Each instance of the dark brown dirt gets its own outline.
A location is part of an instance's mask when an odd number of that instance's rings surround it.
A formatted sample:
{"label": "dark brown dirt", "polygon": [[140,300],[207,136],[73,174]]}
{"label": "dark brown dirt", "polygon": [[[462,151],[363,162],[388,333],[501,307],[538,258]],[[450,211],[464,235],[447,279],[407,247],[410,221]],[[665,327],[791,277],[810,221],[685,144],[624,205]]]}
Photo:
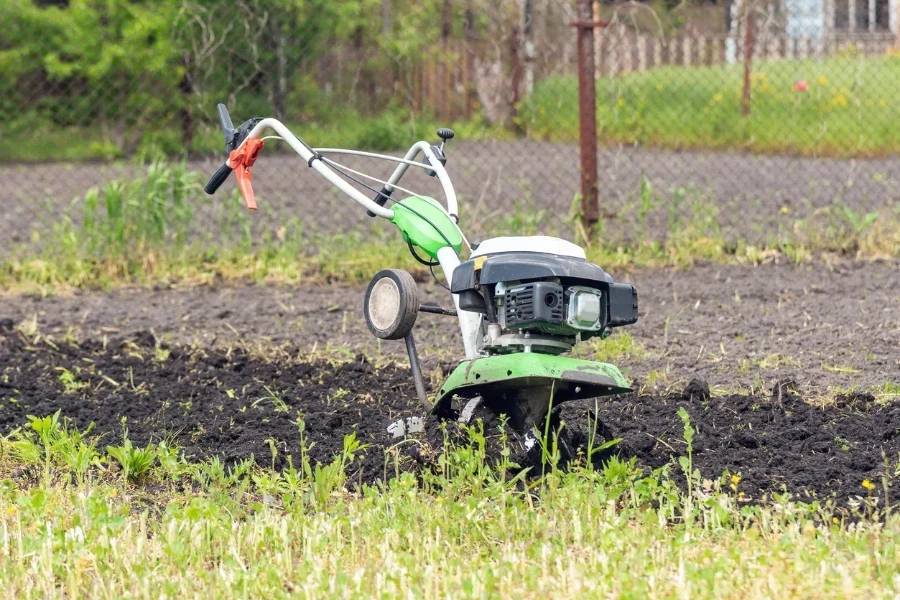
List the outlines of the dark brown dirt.
{"label": "dark brown dirt", "polygon": [[[631,378],[663,388],[681,389],[691,378],[705,380],[719,392],[769,388],[778,380],[793,379],[806,397],[828,394],[830,388],[868,390],[889,382],[900,384],[900,262],[850,262],[831,265],[820,263],[798,265],[773,264],[757,267],[698,265],[688,271],[666,270],[613,275],[636,284],[640,297],[640,320],[628,329],[637,343],[637,351],[614,360]],[[386,356],[403,359],[404,345],[400,342],[377,342],[366,328],[361,310],[365,285],[305,285],[293,286],[266,286],[252,285],[122,290],[109,293],[87,292],[55,297],[19,296],[0,297],[0,317],[19,323],[36,317],[39,333],[60,340],[70,329],[83,338],[102,339],[150,329],[168,342],[205,348],[242,343],[288,344],[303,353],[362,353],[370,357]],[[461,345],[456,319],[422,314],[414,332],[427,369],[433,369],[439,361],[458,358]],[[419,285],[429,302],[450,305],[447,292],[427,281]]]}
{"label": "dark brown dirt", "polygon": [[[392,452],[400,452],[403,469],[418,469],[432,454],[419,452],[422,445],[405,444],[399,451],[385,430],[394,419],[421,414],[407,370],[393,365],[379,369],[361,357],[339,364],[297,361],[298,350],[265,359],[241,351],[190,350],[177,346],[156,348],[158,341],[146,332],[131,339],[49,344],[24,337],[9,320],[0,322],[0,433],[26,424],[28,414],[43,415],[60,410],[81,429],[93,422],[103,445],[120,443],[124,417],[131,440],[139,446],[165,438],[174,439],[192,459],[218,455],[229,463],[252,456],[266,466],[273,460],[269,440],[275,440],[275,467],[284,466],[289,454],[298,465],[300,442],[297,420],[303,419],[313,461],[329,461],[340,449],[344,435],[355,431],[361,442],[369,445],[362,460],[354,465],[351,481],[372,482],[393,472]],[[623,438],[619,450],[645,467],[660,467],[686,451],[678,408],[684,405],[697,432],[694,441],[694,465],[707,478],[718,478],[726,469],[743,477],[738,489],[751,501],[786,488],[802,500],[834,498],[841,504],[866,492],[860,485],[865,478],[880,483],[884,469],[882,451],[895,465],[900,449],[900,408],[877,406],[868,395],[848,396],[835,405],[819,409],[804,402],[787,383],[762,396],[712,396],[706,383],[696,381],[677,394],[634,395],[565,405],[561,412],[573,452],[585,446],[591,412],[595,410],[606,426],[605,435]],[[433,428],[426,438],[433,442],[442,438]],[[73,374],[66,389],[64,373]]]}
{"label": "dark brown dirt", "polygon": [[[694,381],[679,394],[660,396],[624,396],[598,403],[597,415],[615,436],[622,438],[625,453],[635,455],[641,464],[654,468],[663,466],[686,451],[683,423],[677,415],[679,407],[687,409],[694,430],[693,453],[694,464],[705,478],[716,478],[726,470],[741,477],[738,487],[747,500],[760,500],[764,493],[789,492],[800,501],[822,500],[831,496],[843,503],[855,496],[866,497],[870,492],[861,486],[866,478],[877,485],[876,495],[883,495],[882,478],[887,467],[892,480],[900,448],[900,406],[877,406],[871,396],[865,394],[845,396],[835,405],[823,409],[803,401],[786,381],[774,386],[769,395],[711,397],[704,383]],[[580,418],[579,408],[572,407],[564,412],[571,418]],[[680,473],[679,467],[673,466],[673,473]],[[885,466],[885,456],[891,467]]]}

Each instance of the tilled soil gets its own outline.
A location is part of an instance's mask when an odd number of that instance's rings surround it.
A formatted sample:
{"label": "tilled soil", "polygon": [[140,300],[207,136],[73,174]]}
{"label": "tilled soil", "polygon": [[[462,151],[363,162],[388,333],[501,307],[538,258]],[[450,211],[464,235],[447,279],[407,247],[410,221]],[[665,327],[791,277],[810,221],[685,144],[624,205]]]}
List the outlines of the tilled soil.
{"label": "tilled soil", "polygon": [[[691,379],[700,379],[721,390],[769,389],[777,380],[793,379],[806,396],[827,394],[831,388],[871,390],[886,383],[900,383],[900,263],[893,261],[874,262],[814,263],[799,265],[771,264],[758,267],[698,265],[687,271],[665,270],[611,274],[636,286],[640,297],[639,323],[626,329],[637,343],[634,351],[613,360],[630,378],[659,387],[679,389]],[[173,343],[203,347],[240,344],[288,344],[305,353],[345,352],[404,359],[403,342],[377,342],[366,327],[362,312],[365,285],[302,285],[292,286],[239,285],[120,290],[109,293],[83,292],[68,296],[0,296],[0,318],[33,323],[41,334],[58,339],[72,333],[91,339],[129,335],[142,330],[153,330],[158,336]],[[458,359],[461,346],[456,318],[422,314],[415,328],[416,341],[427,369],[433,369],[440,360]],[[450,306],[449,294],[428,280],[418,286],[428,302]]]}
{"label": "tilled soil", "polygon": [[[398,444],[387,432],[388,425],[398,419],[421,414],[407,369],[389,364],[378,368],[361,356],[341,363],[297,360],[305,353],[295,348],[267,358],[243,351],[194,350],[162,344],[149,332],[121,340],[46,343],[38,335],[26,337],[8,320],[0,322],[0,432],[6,433],[27,423],[27,415],[47,415],[59,410],[81,429],[93,423],[101,445],[121,443],[123,426],[137,446],[164,439],[174,440],[190,458],[221,456],[228,464],[252,456],[263,465],[285,466],[288,455],[298,465],[301,450],[298,420],[305,422],[304,438],[312,461],[329,462],[340,450],[344,436],[353,432],[366,447],[363,458],[352,465],[351,482],[373,482],[393,474],[396,456],[404,470],[420,469],[432,462],[442,436],[429,419],[429,430],[419,444]],[[900,450],[900,408],[877,405],[869,395],[851,395],[828,407],[815,407],[803,401],[788,383],[781,383],[766,395],[711,397],[705,383],[695,381],[677,394],[629,395],[565,405],[561,412],[573,450],[584,449],[593,411],[602,419],[604,436],[622,438],[618,451],[647,468],[661,467],[687,451],[678,407],[686,407],[696,432],[693,445],[694,466],[707,478],[717,478],[726,470],[741,476],[739,490],[747,501],[761,500],[765,494],[787,490],[802,500],[834,498],[841,504],[868,493],[861,485],[865,478],[878,483],[885,473],[884,456],[895,466]]]}

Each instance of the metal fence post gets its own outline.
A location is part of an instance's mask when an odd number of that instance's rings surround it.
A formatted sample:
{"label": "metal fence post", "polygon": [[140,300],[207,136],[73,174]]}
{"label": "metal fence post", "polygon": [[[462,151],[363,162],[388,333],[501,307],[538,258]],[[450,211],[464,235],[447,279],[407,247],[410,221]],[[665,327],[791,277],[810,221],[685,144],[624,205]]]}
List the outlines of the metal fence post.
{"label": "metal fence post", "polygon": [[749,116],[751,96],[751,65],[755,42],[754,38],[752,5],[748,3],[746,7],[744,23],[745,30],[744,43],[743,78],[741,108],[741,115],[744,117]]}
{"label": "metal fence post", "polygon": [[599,219],[599,210],[597,160],[596,90],[594,48],[594,28],[602,26],[601,22],[594,20],[592,0],[577,0],[577,21],[571,24],[577,28],[578,42],[579,112],[579,130],[581,177],[581,197],[582,219],[586,230],[590,231]]}

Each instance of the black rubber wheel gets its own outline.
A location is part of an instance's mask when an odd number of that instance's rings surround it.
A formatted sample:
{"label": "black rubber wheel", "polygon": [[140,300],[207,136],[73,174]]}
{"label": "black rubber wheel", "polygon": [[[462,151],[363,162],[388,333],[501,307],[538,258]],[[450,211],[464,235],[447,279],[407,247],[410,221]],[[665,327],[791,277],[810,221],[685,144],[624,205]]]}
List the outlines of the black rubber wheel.
{"label": "black rubber wheel", "polygon": [[405,338],[412,329],[416,320],[420,306],[417,286],[412,276],[407,271],[396,269],[385,269],[376,274],[367,287],[364,303],[364,312],[367,325],[372,334],[381,339],[395,340]]}

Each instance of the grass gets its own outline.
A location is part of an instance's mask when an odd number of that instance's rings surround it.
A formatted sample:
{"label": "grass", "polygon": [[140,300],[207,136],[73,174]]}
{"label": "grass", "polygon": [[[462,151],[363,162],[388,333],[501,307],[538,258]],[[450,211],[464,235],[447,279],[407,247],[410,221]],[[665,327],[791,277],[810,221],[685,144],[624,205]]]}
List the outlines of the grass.
{"label": "grass", "polygon": [[[597,118],[602,143],[638,144],[651,147],[732,150],[857,158],[884,156],[900,151],[900,138],[894,116],[900,109],[900,56],[894,52],[878,58],[864,58],[851,50],[830,59],[761,61],[753,64],[750,117],[741,117],[742,64],[688,68],[669,66],[616,77],[601,78],[597,84]],[[349,108],[286,122],[310,144],[378,150],[403,149],[409,139],[428,139],[435,117],[390,110],[378,115],[365,115]],[[578,140],[578,100],[576,75],[550,76],[538,82],[532,95],[519,103],[515,132],[477,118],[451,124],[463,140],[509,138],[520,134],[528,138],[571,143]],[[47,123],[36,123],[28,127],[13,127],[5,133],[6,144],[0,147],[0,161],[22,162],[104,160],[126,157],[124,144],[98,127],[84,125],[62,129]],[[127,155],[176,157],[186,154],[178,122],[125,134],[139,141],[127,149]],[[219,154],[222,150],[221,135],[212,112],[199,118],[189,154]],[[806,82],[807,91],[794,91],[796,83]]]}
{"label": "grass", "polygon": [[[363,283],[384,266],[407,269],[422,279],[431,278],[427,268],[414,260],[390,226],[378,222],[372,230],[329,236],[308,234],[299,220],[291,219],[275,234],[254,235],[252,222],[237,194],[214,202],[202,192],[201,175],[187,171],[184,165],[157,161],[150,164],[143,175],[134,179],[108,182],[102,189],[92,189],[44,226],[45,233],[22,247],[10,249],[0,264],[0,286],[9,291],[45,291],[70,288],[107,288],[120,284],[198,283],[245,280],[293,283],[302,281]],[[688,267],[697,261],[755,265],[781,260],[799,263],[826,256],[868,259],[900,258],[900,213],[896,210],[861,212],[837,200],[830,206],[803,214],[782,215],[783,223],[759,245],[725,238],[718,226],[718,208],[713,200],[681,189],[662,195],[643,183],[635,200],[623,208],[615,226],[601,221],[593,232],[584,231],[575,212],[569,217],[575,240],[585,247],[589,259],[609,270],[621,271],[649,267]],[[490,229],[474,235],[525,234],[540,231],[544,213],[517,209],[505,218],[490,220]],[[666,224],[662,230],[648,231],[647,222],[652,219]]]}
{"label": "grass", "polygon": [[606,339],[592,338],[587,343],[576,346],[573,355],[600,362],[613,362],[623,359],[640,359],[649,355],[645,347],[638,341],[634,339],[631,333],[626,331],[616,330]]}
{"label": "grass", "polygon": [[[134,148],[128,151],[100,128],[92,126],[77,126],[61,128],[47,124],[27,128],[27,132],[16,130],[6,132],[4,138],[9,142],[0,147],[0,162],[36,162],[59,161],[74,162],[128,158],[129,154],[145,157],[178,157],[186,154],[179,122],[168,125],[156,125],[152,128],[128,135],[139,139]],[[345,109],[337,116],[328,116],[296,122],[286,121],[286,125],[313,146],[321,146],[363,149],[373,151],[406,150],[410,139],[430,139],[434,133],[432,124],[437,121],[430,115],[413,115],[390,111],[371,116],[358,114],[352,109]],[[213,109],[199,122],[188,155],[220,155],[223,151],[222,135]],[[456,132],[469,140],[508,138],[512,133],[497,126],[490,126],[477,119],[450,123]],[[237,124],[245,115],[231,115]]]}
{"label": "grass", "polygon": [[[900,151],[900,137],[894,116],[900,109],[900,57],[892,55],[869,60],[852,54],[820,61],[788,60],[753,63],[751,115],[741,117],[742,68],[740,64],[695,68],[665,67],[598,81],[597,119],[601,142],[684,149],[689,148],[743,150],[761,153],[791,153],[820,156],[851,157],[885,156]],[[519,124],[531,138],[565,141],[578,140],[578,100],[576,76],[566,75],[544,79],[519,109]],[[797,81],[805,81],[808,87],[804,92],[793,90]]]}
{"label": "grass", "polygon": [[[654,472],[641,471],[632,463],[614,459],[597,471],[579,465],[565,472],[550,466],[542,476],[529,479],[511,478],[484,457],[484,433],[476,427],[470,431],[471,445],[445,447],[438,455],[438,468],[417,478],[405,473],[378,487],[353,484],[353,465],[366,450],[351,436],[345,437],[344,450],[328,465],[302,464],[280,472],[245,461],[228,467],[217,459],[192,464],[164,442],[143,449],[143,475],[135,478],[118,466],[119,459],[56,415],[0,440],[0,595],[11,598],[64,597],[118,598],[199,597],[375,597],[534,598],[606,597],[675,598],[767,597],[794,598],[891,597],[897,593],[899,519],[882,500],[890,497],[890,482],[861,482],[859,499],[851,515],[840,514],[826,503],[803,504],[782,493],[757,506],[741,502],[739,474],[698,473],[689,458],[693,429],[684,414],[685,459]],[[390,454],[384,458],[390,473],[395,468]]]}

